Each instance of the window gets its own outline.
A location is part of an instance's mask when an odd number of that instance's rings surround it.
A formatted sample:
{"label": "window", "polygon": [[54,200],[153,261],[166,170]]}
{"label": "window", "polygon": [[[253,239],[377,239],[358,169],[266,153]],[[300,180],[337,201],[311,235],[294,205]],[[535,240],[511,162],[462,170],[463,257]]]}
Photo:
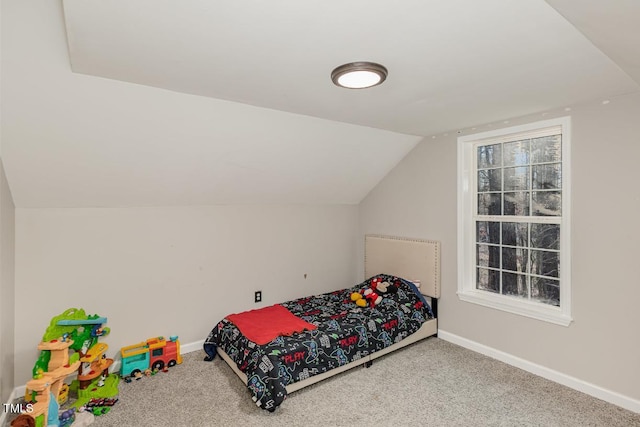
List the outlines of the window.
{"label": "window", "polygon": [[570,207],[569,160],[570,118],[566,117],[457,138],[458,140],[458,296],[463,300],[567,326],[571,323],[570,306],[570,242],[569,211]]}

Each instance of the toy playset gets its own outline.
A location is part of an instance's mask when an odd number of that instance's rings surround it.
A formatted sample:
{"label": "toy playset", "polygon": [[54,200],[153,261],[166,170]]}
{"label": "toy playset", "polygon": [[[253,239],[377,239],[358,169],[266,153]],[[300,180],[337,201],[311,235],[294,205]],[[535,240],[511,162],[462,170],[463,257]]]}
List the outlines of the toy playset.
{"label": "toy playset", "polygon": [[[83,309],[70,308],[52,319],[38,346],[40,354],[32,370],[32,378],[26,385],[25,399],[28,410],[15,418],[11,424],[12,427],[83,427],[93,423],[94,416],[106,414],[117,401],[119,376],[108,372],[114,361],[106,356],[108,344],[99,342],[99,338],[108,335],[111,330],[105,326],[107,318],[96,315],[87,315]],[[122,362],[121,376],[130,382],[132,378],[138,379],[145,375],[149,376],[161,371],[167,372],[168,368],[182,363],[178,336],[172,336],[167,340],[161,335],[121,349]],[[77,378],[69,384],[64,379],[77,372]],[[60,407],[64,404],[66,409],[61,412]],[[75,400],[69,398],[73,393]]]}
{"label": "toy playset", "polygon": [[[104,326],[108,319],[95,315],[88,315],[81,309],[71,308],[52,319],[38,347],[41,352],[33,368],[33,379],[26,384],[25,400],[30,404],[30,412],[21,415],[13,422],[28,423],[25,416],[32,418],[35,427],[89,425],[90,421],[76,422],[75,409],[91,409],[94,414],[93,407],[88,408],[87,404],[98,399],[110,398],[115,403],[118,390],[119,377],[115,374],[109,374],[108,369],[114,361],[106,357],[107,344],[98,342],[99,338],[108,334],[110,330]],[[70,408],[59,415],[60,405],[67,402],[70,392],[76,392],[77,398]],[[70,386],[64,382],[67,377],[77,371],[78,379],[71,382]]]}

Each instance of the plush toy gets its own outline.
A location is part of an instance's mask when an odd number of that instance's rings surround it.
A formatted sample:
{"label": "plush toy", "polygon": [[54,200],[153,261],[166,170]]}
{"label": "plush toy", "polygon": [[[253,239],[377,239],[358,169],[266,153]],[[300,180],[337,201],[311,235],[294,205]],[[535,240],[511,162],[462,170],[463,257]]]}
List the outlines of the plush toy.
{"label": "plush toy", "polygon": [[374,306],[380,304],[383,299],[383,295],[389,293],[397,292],[397,287],[379,277],[375,277],[371,281],[370,287],[365,288],[358,292],[353,292],[351,295],[351,300],[355,302],[359,307]]}
{"label": "plush toy", "polygon": [[366,288],[358,292],[353,292],[351,295],[351,300],[355,302],[360,307],[374,306],[378,304],[382,301],[382,297],[371,288]]}
{"label": "plush toy", "polygon": [[15,419],[11,422],[11,426],[14,427],[35,427],[35,422],[34,418],[29,415],[25,414],[21,414]]}
{"label": "plush toy", "polygon": [[358,292],[353,292],[351,295],[351,300],[361,307],[365,307],[367,306],[367,302],[364,298],[362,293]]}
{"label": "plush toy", "polygon": [[364,297],[368,302],[370,306],[374,306],[380,304],[383,298],[382,296],[378,294],[374,288],[369,288],[364,291],[363,295]]}
{"label": "plush toy", "polygon": [[375,277],[371,279],[371,284],[370,286],[375,289],[377,288],[378,284],[382,283],[383,281],[381,277]]}
{"label": "plush toy", "polygon": [[385,282],[378,283],[376,286],[376,291],[379,293],[384,294],[388,294],[397,293],[398,289],[397,285],[392,284],[387,281],[383,281]]}

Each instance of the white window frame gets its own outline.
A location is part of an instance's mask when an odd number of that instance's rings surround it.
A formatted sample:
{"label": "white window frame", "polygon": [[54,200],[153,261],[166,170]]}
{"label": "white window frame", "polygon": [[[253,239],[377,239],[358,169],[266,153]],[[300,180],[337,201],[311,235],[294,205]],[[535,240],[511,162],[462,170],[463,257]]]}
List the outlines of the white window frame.
{"label": "white window frame", "polygon": [[[571,311],[571,282],[570,191],[570,155],[571,123],[570,116],[553,119],[458,137],[458,290],[457,294],[460,300],[560,325],[567,326],[572,322]],[[476,148],[479,143],[514,141],[545,132],[550,128],[559,126],[562,134],[562,214],[560,218],[560,303],[559,307],[525,299],[493,293],[488,291],[476,289],[476,229],[475,225],[477,201],[477,165]],[[542,217],[534,217],[536,222],[558,222],[558,217]]]}

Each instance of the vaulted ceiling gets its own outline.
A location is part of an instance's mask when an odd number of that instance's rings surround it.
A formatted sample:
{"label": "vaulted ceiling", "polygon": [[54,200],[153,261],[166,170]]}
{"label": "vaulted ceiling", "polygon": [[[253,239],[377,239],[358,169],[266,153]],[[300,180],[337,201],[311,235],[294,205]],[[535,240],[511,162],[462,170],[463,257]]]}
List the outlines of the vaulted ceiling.
{"label": "vaulted ceiling", "polygon": [[[427,0],[276,1],[152,0],[36,0],[25,2],[2,0],[2,158],[17,207],[151,206],[244,203],[358,203],[423,137],[640,90],[640,4],[634,0],[591,1]],[[366,90],[345,90],[332,85],[329,75],[335,66],[363,59],[385,64],[390,74],[385,84]]]}

